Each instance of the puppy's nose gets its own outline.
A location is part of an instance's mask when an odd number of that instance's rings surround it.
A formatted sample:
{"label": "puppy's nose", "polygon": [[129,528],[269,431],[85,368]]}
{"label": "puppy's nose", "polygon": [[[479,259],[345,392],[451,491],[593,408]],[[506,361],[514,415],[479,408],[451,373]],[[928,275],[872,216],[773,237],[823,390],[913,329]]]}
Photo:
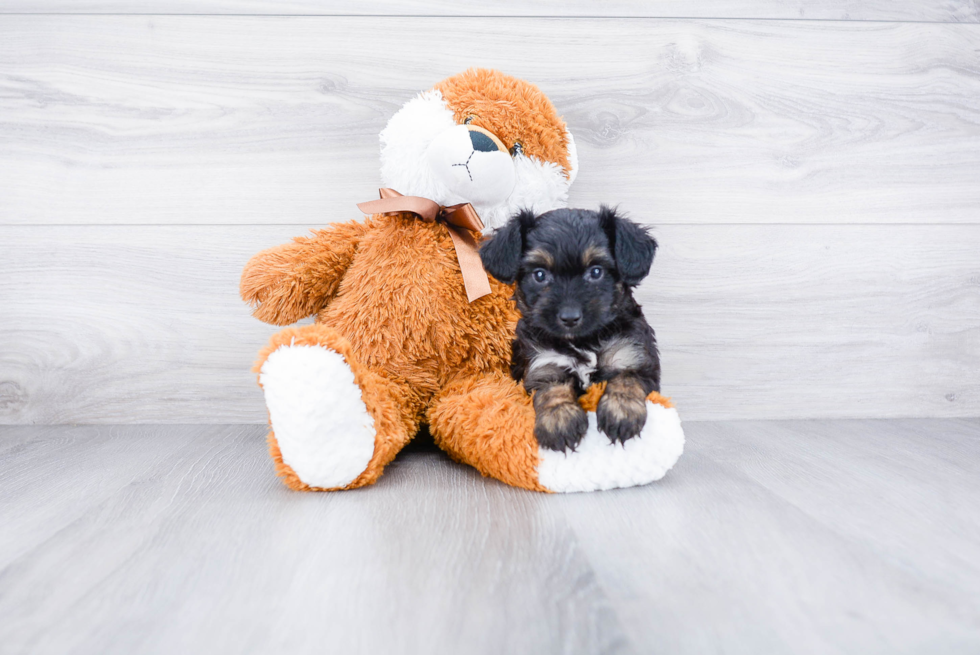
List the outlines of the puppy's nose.
{"label": "puppy's nose", "polygon": [[559,315],[559,319],[564,327],[571,328],[575,327],[582,321],[582,312],[580,308],[574,307],[565,307],[560,310]]}
{"label": "puppy's nose", "polygon": [[475,130],[470,130],[469,135],[474,150],[485,152],[495,152],[499,150],[498,146],[490,137],[483,133]]}

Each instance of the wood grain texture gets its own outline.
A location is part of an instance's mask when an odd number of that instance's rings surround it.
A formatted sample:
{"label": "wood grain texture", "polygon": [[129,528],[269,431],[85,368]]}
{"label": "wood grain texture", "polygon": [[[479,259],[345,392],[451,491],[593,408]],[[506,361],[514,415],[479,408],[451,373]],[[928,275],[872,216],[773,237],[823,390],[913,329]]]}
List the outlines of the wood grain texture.
{"label": "wood grain texture", "polygon": [[8,427],[0,429],[0,452],[17,451],[0,459],[0,551],[9,555],[0,560],[0,641],[6,654],[75,653],[275,652],[424,653],[973,653],[980,649],[980,533],[980,420],[687,423],[687,453],[665,479],[648,487],[555,497],[506,487],[436,453],[400,456],[375,487],[334,494],[290,493],[274,479],[259,426]]}
{"label": "wood grain texture", "polygon": [[[686,419],[723,418],[970,416],[980,412],[980,226],[938,226],[691,226],[665,225],[655,231],[662,245],[651,275],[637,291],[660,342],[664,366],[663,392],[674,397]],[[236,294],[241,267],[253,253],[305,233],[305,226],[0,226],[5,249],[0,302],[0,423],[266,422],[266,411],[249,365],[275,329],[254,319]]]}
{"label": "wood grain texture", "polygon": [[980,648],[980,569],[976,550],[980,541],[976,483],[980,453],[980,422],[968,421],[763,422],[687,424],[688,447],[677,467],[654,489],[626,490],[613,502],[598,493],[558,499],[603,589],[616,589],[610,600],[638,652],[815,653],[971,653]]}
{"label": "wood grain texture", "polygon": [[598,3],[585,0],[541,0],[534,2],[511,0],[498,0],[492,3],[473,0],[368,0],[355,2],[328,0],[1,0],[0,13],[195,14],[294,15],[510,16],[661,17],[736,18],[960,22],[980,22],[980,5],[974,0],[797,0],[761,0],[678,2],[674,0],[611,0]]}
{"label": "wood grain texture", "polygon": [[[19,475],[7,478],[7,459],[1,465],[0,498],[12,491],[41,501],[48,485],[70,486],[88,507],[84,512],[65,512],[57,533],[40,540],[20,535],[38,535],[40,518],[2,506],[5,534],[23,554],[0,569],[0,636],[6,653],[74,652],[79,653],[269,652],[434,653],[631,653],[605,596],[579,552],[563,519],[533,494],[486,482],[473,470],[449,464],[440,454],[423,455],[390,468],[381,484],[361,492],[329,495],[295,494],[275,480],[266,454],[262,427],[134,427],[123,437],[116,428],[70,428],[61,439],[76,441],[78,453],[112,444],[112,451],[77,462],[71,450],[54,459],[40,451],[11,462]],[[104,480],[116,480],[116,493],[104,494]]]}
{"label": "wood grain texture", "polygon": [[[494,66],[536,82],[550,95],[578,138],[582,173],[573,189],[572,204],[616,203],[665,223],[978,223],[980,209],[980,25],[793,21],[483,18],[116,16],[5,16],[0,27],[0,224],[225,224],[316,223],[350,217],[355,203],[374,196],[378,182],[378,133],[401,103],[443,77],[473,65]],[[463,48],[446,34],[466,34]]]}

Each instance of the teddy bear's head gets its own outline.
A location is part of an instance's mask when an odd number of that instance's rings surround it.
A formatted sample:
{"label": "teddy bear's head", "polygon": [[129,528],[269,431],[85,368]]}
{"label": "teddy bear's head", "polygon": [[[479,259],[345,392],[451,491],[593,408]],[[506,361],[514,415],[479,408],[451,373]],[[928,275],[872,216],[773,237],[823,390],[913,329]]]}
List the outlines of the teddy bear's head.
{"label": "teddy bear's head", "polygon": [[391,119],[381,134],[381,171],[383,184],[405,195],[423,196],[444,205],[468,202],[474,206],[489,232],[501,226],[516,211],[524,207],[538,213],[566,206],[569,187],[577,172],[578,165],[573,137],[549,100],[535,85],[494,70],[472,69],[446,79],[409,101]]}

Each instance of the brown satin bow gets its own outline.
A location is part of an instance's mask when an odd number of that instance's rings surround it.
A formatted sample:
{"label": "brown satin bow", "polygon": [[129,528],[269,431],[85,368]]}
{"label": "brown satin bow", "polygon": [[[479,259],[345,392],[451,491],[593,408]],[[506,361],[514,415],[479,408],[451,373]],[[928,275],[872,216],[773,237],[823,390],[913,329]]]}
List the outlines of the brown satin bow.
{"label": "brown satin bow", "polygon": [[427,222],[439,221],[446,225],[452,238],[460,267],[469,303],[491,292],[489,281],[478,252],[478,246],[470,231],[480,232],[484,226],[479,216],[471,204],[465,203],[444,207],[429,199],[417,196],[404,196],[391,188],[381,188],[380,193],[381,199],[357,204],[357,207],[366,214],[405,212],[414,213]]}

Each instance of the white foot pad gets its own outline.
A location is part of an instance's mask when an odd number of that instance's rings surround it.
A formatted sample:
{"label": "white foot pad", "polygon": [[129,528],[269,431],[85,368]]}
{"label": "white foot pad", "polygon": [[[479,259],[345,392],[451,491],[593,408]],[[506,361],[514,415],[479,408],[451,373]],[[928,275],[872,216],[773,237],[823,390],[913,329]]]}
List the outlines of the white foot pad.
{"label": "white foot pad", "polygon": [[325,347],[293,345],[280,347],[269,356],[261,368],[260,379],[273,428],[283,459],[307,485],[324,488],[344,487],[365,470],[374,453],[375,443],[374,421],[363,402],[360,389],[355,383],[353,373],[341,355]]}
{"label": "white foot pad", "polygon": [[540,462],[538,472],[540,484],[552,492],[573,492],[603,490],[641,485],[661,479],[683,453],[684,436],[677,410],[648,402],[646,422],[640,434],[621,445],[611,443],[607,436],[598,430],[595,412],[588,412],[589,429],[576,451],[565,453],[544,449],[539,450]]}

